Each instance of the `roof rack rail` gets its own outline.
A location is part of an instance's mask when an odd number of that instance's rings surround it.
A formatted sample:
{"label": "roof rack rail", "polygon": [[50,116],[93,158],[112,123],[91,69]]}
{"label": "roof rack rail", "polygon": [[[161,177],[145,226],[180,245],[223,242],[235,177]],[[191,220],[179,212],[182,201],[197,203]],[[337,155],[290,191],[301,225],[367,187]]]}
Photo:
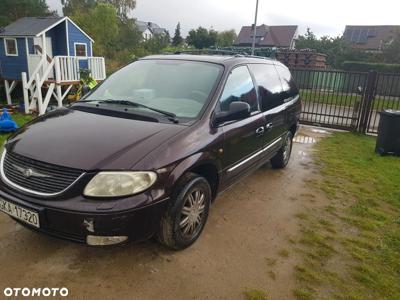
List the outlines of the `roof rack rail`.
{"label": "roof rack rail", "polygon": [[242,51],[238,51],[221,49],[193,49],[189,50],[184,50],[172,52],[166,52],[162,54],[169,55],[189,54],[200,55],[204,54],[219,55],[224,55],[236,57],[256,58],[259,59],[270,59],[269,57],[253,55],[251,55],[246,52]]}
{"label": "roof rack rail", "polygon": [[173,54],[217,54],[222,55],[237,56],[235,55],[244,56],[249,54],[245,52],[240,52],[231,50],[215,49],[193,49],[191,50],[184,50],[173,52]]}

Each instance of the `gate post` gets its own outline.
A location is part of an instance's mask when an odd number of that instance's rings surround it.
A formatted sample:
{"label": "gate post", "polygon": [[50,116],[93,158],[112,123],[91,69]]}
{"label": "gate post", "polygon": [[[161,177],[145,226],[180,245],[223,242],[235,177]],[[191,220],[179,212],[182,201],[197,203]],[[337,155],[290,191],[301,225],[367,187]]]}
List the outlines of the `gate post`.
{"label": "gate post", "polygon": [[370,71],[368,74],[367,83],[366,88],[365,88],[361,102],[361,109],[360,113],[359,118],[358,132],[365,134],[367,132],[368,126],[368,122],[371,111],[373,108],[373,101],[375,96],[375,92],[377,77],[377,72],[375,71]]}

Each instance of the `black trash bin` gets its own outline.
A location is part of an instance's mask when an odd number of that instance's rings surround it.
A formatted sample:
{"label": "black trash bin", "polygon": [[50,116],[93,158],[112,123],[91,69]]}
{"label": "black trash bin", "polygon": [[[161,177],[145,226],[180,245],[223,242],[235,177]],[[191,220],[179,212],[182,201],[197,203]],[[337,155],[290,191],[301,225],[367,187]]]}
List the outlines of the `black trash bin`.
{"label": "black trash bin", "polygon": [[392,110],[391,109],[380,112],[380,120],[378,130],[378,134],[376,146],[376,152],[381,155],[390,154],[396,155],[400,155],[400,110]]}

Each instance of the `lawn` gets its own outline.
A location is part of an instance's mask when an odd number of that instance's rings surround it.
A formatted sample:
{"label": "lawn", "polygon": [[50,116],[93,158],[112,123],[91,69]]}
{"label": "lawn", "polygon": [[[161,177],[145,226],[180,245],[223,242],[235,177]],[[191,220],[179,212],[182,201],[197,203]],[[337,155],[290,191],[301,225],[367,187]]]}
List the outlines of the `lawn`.
{"label": "lawn", "polygon": [[[20,127],[22,126],[27,122],[33,119],[34,117],[31,115],[26,115],[18,113],[16,113],[11,115],[13,119],[18,125]],[[0,134],[0,146],[1,148],[3,144],[10,134]]]}
{"label": "lawn", "polygon": [[294,247],[302,256],[302,263],[295,266],[295,273],[299,286],[293,293],[299,299],[400,299],[400,157],[382,157],[374,154],[375,138],[349,133],[335,133],[330,137],[322,140],[316,146],[315,158],[321,174],[320,179],[308,181],[310,188],[327,196],[328,202],[324,207],[309,211],[301,218],[302,234]]}
{"label": "lawn", "polygon": [[[300,93],[303,101],[308,102],[312,102],[343,106],[349,106],[354,107],[355,103],[361,101],[362,97],[358,95],[351,93],[346,93],[323,91],[301,90]],[[375,100],[373,104],[375,109],[379,111],[383,109],[400,109],[400,101],[399,97],[388,97],[376,96]]]}

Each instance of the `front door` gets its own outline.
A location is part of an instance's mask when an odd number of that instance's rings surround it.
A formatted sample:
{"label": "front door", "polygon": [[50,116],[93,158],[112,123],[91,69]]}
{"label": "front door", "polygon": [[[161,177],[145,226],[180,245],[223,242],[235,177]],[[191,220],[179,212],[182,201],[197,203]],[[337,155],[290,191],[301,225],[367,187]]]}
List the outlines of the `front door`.
{"label": "front door", "polygon": [[224,146],[223,167],[226,174],[227,184],[233,181],[252,167],[259,162],[263,142],[262,137],[264,133],[264,118],[260,110],[255,87],[247,66],[240,66],[233,69],[226,82],[224,90],[219,102],[218,110],[223,111],[228,111],[230,103],[237,101],[242,101],[248,103],[251,109],[251,116],[245,119],[226,123],[223,125],[224,139]]}

